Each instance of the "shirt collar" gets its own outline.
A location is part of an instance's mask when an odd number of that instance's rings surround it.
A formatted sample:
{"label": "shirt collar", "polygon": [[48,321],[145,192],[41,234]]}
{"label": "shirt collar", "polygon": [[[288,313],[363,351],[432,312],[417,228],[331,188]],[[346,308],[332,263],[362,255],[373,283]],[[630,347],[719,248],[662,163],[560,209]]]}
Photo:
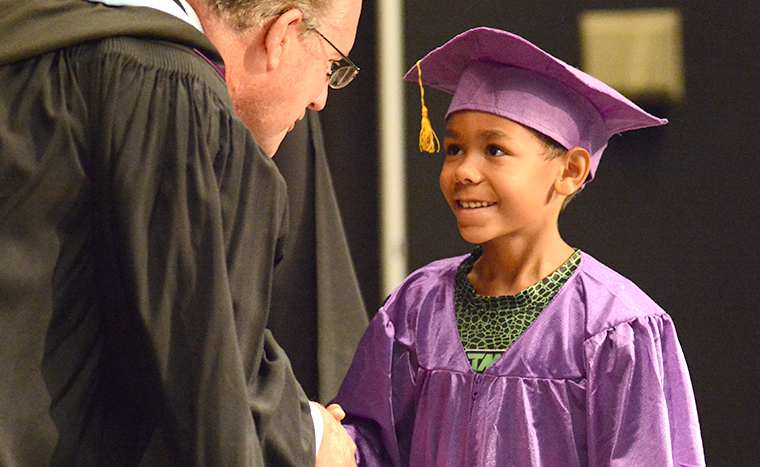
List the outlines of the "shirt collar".
{"label": "shirt collar", "polygon": [[146,7],[158,10],[176,17],[190,24],[203,33],[203,28],[195,10],[189,4],[186,0],[179,0],[180,5],[172,0],[87,0],[94,3],[99,3],[114,7],[130,6],[131,7]]}

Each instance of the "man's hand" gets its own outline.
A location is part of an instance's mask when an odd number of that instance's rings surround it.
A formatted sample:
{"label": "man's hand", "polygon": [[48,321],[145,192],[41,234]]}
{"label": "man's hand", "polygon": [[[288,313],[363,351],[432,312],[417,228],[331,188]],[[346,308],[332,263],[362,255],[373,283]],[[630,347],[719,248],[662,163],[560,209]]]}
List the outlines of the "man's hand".
{"label": "man's hand", "polygon": [[339,405],[333,404],[326,409],[321,405],[317,404],[323,418],[324,428],[322,440],[319,449],[316,460],[316,467],[356,467],[355,456],[356,446],[340,422],[346,415]]}
{"label": "man's hand", "polygon": [[342,408],[339,404],[332,404],[326,407],[326,411],[334,417],[336,421],[341,421],[345,418],[346,414]]}

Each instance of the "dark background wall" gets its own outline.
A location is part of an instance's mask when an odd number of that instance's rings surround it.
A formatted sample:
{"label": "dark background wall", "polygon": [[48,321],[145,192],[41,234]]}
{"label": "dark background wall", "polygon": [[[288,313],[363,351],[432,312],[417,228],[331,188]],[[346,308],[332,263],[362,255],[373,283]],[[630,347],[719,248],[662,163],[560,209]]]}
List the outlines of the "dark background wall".
{"label": "dark background wall", "polygon": [[[760,2],[684,1],[673,2],[636,0],[621,1],[419,0],[406,3],[406,62],[408,66],[455,35],[475,26],[490,26],[513,31],[573,65],[580,65],[578,17],[581,10],[666,7],[679,9],[683,18],[686,98],[677,105],[644,105],[650,111],[671,120],[665,128],[632,132],[612,139],[595,179],[570,206],[559,222],[565,239],[633,280],[673,316],[690,369],[701,421],[707,459],[710,466],[760,466],[760,214]],[[322,116],[331,166],[352,252],[368,309],[375,310],[381,301],[378,281],[377,160],[375,26],[376,3],[366,0],[357,42],[351,55],[363,70],[354,84],[333,94]],[[410,267],[415,268],[437,258],[467,252],[471,248],[459,238],[455,223],[437,188],[441,155],[419,154],[416,145],[419,99],[416,86],[407,85],[409,136],[407,156],[409,197]],[[449,98],[432,90],[426,94],[434,126],[440,135]]]}

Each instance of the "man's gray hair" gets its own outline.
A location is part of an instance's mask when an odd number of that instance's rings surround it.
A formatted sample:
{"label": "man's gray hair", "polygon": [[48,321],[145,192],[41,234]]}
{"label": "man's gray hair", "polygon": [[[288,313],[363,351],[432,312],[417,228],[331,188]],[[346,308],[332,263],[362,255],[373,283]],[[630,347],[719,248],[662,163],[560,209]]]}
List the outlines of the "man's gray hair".
{"label": "man's gray hair", "polygon": [[299,9],[303,14],[305,26],[311,29],[316,27],[316,22],[336,0],[206,0],[210,8],[235,29],[242,30],[259,25],[269,18],[278,16],[291,9]]}

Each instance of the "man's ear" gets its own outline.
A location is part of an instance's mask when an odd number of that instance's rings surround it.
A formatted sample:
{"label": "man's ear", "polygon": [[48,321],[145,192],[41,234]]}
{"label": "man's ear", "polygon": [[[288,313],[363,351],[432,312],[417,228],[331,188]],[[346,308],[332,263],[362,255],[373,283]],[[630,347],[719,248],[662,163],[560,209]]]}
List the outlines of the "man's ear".
{"label": "man's ear", "polygon": [[569,150],[562,158],[564,161],[564,167],[560,175],[555,182],[555,188],[558,193],[565,196],[569,196],[579,190],[583,185],[588,176],[590,169],[590,157],[588,151],[580,147],[576,147]]}
{"label": "man's ear", "polygon": [[275,69],[280,65],[282,58],[288,47],[293,46],[293,41],[297,40],[296,34],[300,32],[301,24],[303,20],[303,13],[297,9],[290,9],[276,18],[265,32],[264,43],[266,49],[267,65],[268,69]]}

